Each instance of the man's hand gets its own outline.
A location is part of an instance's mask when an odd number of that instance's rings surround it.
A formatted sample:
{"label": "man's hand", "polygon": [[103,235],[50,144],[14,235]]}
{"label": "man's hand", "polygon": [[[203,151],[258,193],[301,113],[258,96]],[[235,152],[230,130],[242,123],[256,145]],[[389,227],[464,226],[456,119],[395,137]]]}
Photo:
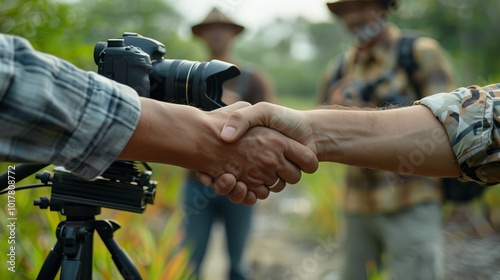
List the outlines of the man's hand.
{"label": "man's hand", "polygon": [[290,138],[295,140],[311,149],[316,155],[317,151],[316,146],[312,138],[313,136],[312,124],[308,122],[307,116],[303,111],[299,111],[266,102],[262,102],[249,107],[242,107],[238,110],[232,112],[221,133],[221,139],[230,143],[239,139],[247,132],[249,128],[257,126],[264,126],[270,128],[279,132]]}
{"label": "man's hand", "polygon": [[[318,160],[313,152],[302,144],[274,130],[262,127],[254,127],[238,140],[234,140],[229,143],[222,140],[220,134],[224,126],[233,113],[239,109],[243,109],[250,104],[243,102],[239,102],[221,109],[207,112],[187,106],[161,102],[141,97],[141,113],[138,124],[132,136],[119,158],[171,164],[205,173],[213,178],[217,178],[224,174],[228,173],[253,191],[251,195],[259,198],[268,195],[267,191],[263,191],[262,185],[271,186],[281,178],[276,187],[277,190],[287,182],[294,183],[300,181],[301,171],[311,172],[317,170]],[[241,196],[246,197],[246,188],[234,187],[242,185],[234,183],[223,187],[231,189],[215,188],[221,193],[227,193],[233,201],[242,201]]]}
{"label": "man's hand", "polygon": [[[232,143],[241,139],[250,128],[257,126],[265,126],[278,131],[289,138],[293,139],[306,146],[316,155],[317,149],[312,138],[313,136],[311,125],[307,121],[306,116],[303,112],[263,102],[250,107],[238,105],[239,109],[232,112],[221,133],[221,138],[228,143]],[[270,191],[275,192],[279,192],[284,189],[287,183],[295,183],[299,181],[289,180],[280,176],[274,181],[277,183],[271,190],[267,187],[275,183],[268,183],[250,186],[240,181],[234,176],[230,174],[225,174],[215,179],[210,175],[199,172],[197,174],[199,181],[206,185],[212,185],[217,192],[227,194],[229,198],[232,202],[250,205],[255,203],[257,199],[264,199],[268,197]],[[312,173],[317,170],[317,165],[309,165],[300,167],[305,173]],[[300,161],[304,159],[294,159]],[[279,144],[274,147],[280,147]],[[308,152],[303,155],[307,156]]]}

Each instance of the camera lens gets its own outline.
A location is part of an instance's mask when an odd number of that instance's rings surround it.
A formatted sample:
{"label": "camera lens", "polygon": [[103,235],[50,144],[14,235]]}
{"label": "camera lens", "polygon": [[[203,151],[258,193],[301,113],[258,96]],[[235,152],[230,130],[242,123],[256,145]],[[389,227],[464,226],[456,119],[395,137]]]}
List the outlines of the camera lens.
{"label": "camera lens", "polygon": [[194,106],[204,110],[213,110],[225,106],[221,100],[222,96],[222,84],[227,80],[237,76],[241,73],[235,65],[218,60],[213,60],[209,62],[201,62],[175,59],[171,60],[166,59],[155,62],[150,77],[151,90],[150,91],[150,97],[157,100]]}

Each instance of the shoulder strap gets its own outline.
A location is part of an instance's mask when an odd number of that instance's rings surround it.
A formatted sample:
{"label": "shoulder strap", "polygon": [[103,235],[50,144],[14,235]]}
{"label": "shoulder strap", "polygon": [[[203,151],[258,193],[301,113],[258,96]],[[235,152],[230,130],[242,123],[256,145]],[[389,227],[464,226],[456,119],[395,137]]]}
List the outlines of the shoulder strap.
{"label": "shoulder strap", "polygon": [[347,55],[343,54],[340,59],[340,62],[336,69],[332,72],[332,74],[327,82],[326,89],[327,90],[321,93],[320,98],[319,100],[320,104],[325,103],[327,100],[327,96],[326,91],[338,82],[343,78],[344,70],[346,62],[346,56]]}
{"label": "shoulder strap", "polygon": [[340,63],[335,71],[334,71],[332,76],[328,83],[328,87],[330,87],[342,79],[347,58],[346,59],[346,55],[342,55],[341,60],[340,58]]}
{"label": "shoulder strap", "polygon": [[413,76],[415,71],[419,66],[415,60],[413,53],[414,47],[414,43],[420,36],[419,34],[409,33],[403,33],[400,39],[399,43],[398,58],[397,56],[398,62],[398,66],[404,69],[407,75],[409,83],[414,89],[418,97],[421,98],[423,97],[421,91],[420,84],[416,83]]}
{"label": "shoulder strap", "polygon": [[[423,97],[421,93],[420,85],[416,82],[413,76],[414,72],[418,69],[418,65],[414,58],[413,51],[414,47],[414,43],[421,35],[414,32],[407,32],[403,33],[398,44],[398,50],[397,59],[398,67],[404,69],[407,75],[410,85],[414,88],[415,92],[419,98]],[[332,86],[343,78],[344,70],[346,61],[346,57],[344,54],[341,59],[338,67],[331,77],[331,78],[328,82],[328,88]],[[367,95],[382,82],[388,78],[387,75],[384,75],[378,79],[365,87],[363,91],[362,91],[364,99],[367,100]]]}

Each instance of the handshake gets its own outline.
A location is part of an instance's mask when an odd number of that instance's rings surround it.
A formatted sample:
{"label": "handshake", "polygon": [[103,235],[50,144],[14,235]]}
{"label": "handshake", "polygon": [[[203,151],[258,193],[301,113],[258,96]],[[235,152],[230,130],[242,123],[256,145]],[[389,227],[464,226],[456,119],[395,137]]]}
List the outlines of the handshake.
{"label": "handshake", "polygon": [[232,202],[252,205],[259,199],[266,199],[270,191],[277,192],[282,191],[287,183],[296,183],[300,180],[302,171],[312,174],[318,167],[317,149],[312,138],[312,128],[302,112],[269,103],[260,103],[252,106],[245,102],[239,102],[211,111],[203,111],[193,107],[162,102],[140,97],[141,113],[136,129],[118,159],[135,160],[170,164],[197,171],[197,178],[205,185],[212,185],[218,194],[227,195]]}
{"label": "handshake", "polygon": [[302,112],[264,102],[251,106],[243,101],[212,112],[215,114],[230,113],[229,117],[222,128],[219,138],[230,146],[237,146],[236,150],[246,156],[247,162],[240,162],[230,155],[227,164],[227,172],[217,176],[202,172],[197,172],[198,179],[205,185],[212,185],[216,192],[223,195],[227,195],[232,202],[252,205],[259,199],[266,199],[271,192],[279,192],[283,190],[288,182],[294,184],[300,181],[302,171],[309,173],[315,172],[318,167],[317,147],[313,139],[312,128]]}
{"label": "handshake", "polygon": [[[141,114],[137,128],[119,158],[171,164],[198,171],[196,176],[205,185],[211,185],[219,195],[227,195],[232,202],[252,205],[259,199],[266,199],[271,192],[279,192],[284,189],[287,183],[296,184],[301,178],[301,172],[312,173],[316,171],[320,161],[336,162],[356,166],[424,176],[459,177],[461,172],[443,126],[427,106],[419,105],[396,109],[367,111],[353,108],[331,108],[300,111],[265,102],[251,105],[242,101],[213,111],[205,112],[192,107],[167,103],[141,98]],[[402,163],[412,160],[416,151],[422,147],[422,143],[427,147],[432,145],[432,151],[419,158],[419,162],[403,170]]]}

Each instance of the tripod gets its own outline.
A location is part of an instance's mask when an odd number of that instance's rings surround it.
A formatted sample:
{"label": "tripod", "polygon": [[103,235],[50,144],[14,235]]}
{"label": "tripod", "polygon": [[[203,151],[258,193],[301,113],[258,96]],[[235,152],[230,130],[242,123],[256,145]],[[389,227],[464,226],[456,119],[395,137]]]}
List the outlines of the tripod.
{"label": "tripod", "polygon": [[[67,219],[59,224],[56,230],[57,243],[47,257],[41,269],[37,278],[39,280],[54,279],[60,267],[61,269],[60,279],[64,280],[68,279],[88,280],[92,279],[92,258],[93,236],[94,231],[98,232],[100,237],[106,246],[111,255],[114,262],[124,279],[142,279],[138,271],[129,257],[113,238],[113,232],[121,227],[115,222],[108,220],[95,220],[94,216],[100,214],[100,207],[80,205],[69,205],[61,208],[61,213],[67,216]],[[35,205],[45,208],[50,204],[48,199],[42,197],[41,200],[36,200]]]}
{"label": "tripod", "polygon": [[[92,252],[94,231],[98,232],[100,237],[110,253],[115,264],[122,276],[126,279],[143,279],[125,251],[121,249],[113,237],[113,232],[121,227],[115,222],[110,220],[96,220],[95,216],[101,213],[102,207],[139,213],[143,213],[147,204],[154,204],[156,189],[156,182],[151,180],[151,169],[146,163],[142,163],[147,170],[142,172],[136,167],[134,162],[126,161],[116,161],[104,172],[100,178],[90,181],[74,176],[63,168],[55,167],[53,176],[48,172],[36,174],[36,178],[41,180],[42,184],[27,185],[17,189],[45,186],[51,186],[51,199],[44,197],[34,201],[34,205],[44,209],[50,208],[51,211],[57,211],[66,216],[66,220],[60,222],[55,232],[57,240],[56,244],[46,258],[37,278],[38,280],[54,279],[61,268],[60,280],[92,280]],[[33,173],[46,166],[46,164],[24,164],[16,166],[16,179],[21,180]],[[0,184],[8,181],[9,173],[0,174]],[[6,193],[7,186],[5,186],[0,193]]]}

